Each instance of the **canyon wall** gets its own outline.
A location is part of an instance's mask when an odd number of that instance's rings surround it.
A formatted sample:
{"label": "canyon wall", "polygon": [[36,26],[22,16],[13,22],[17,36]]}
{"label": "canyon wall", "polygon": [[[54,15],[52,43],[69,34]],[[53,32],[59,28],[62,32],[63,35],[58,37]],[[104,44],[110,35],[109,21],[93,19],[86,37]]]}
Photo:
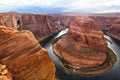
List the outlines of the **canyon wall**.
{"label": "canyon wall", "polygon": [[51,14],[52,16],[56,16],[60,21],[63,26],[69,27],[70,21],[74,19],[76,17],[74,16],[67,15],[59,14]]}
{"label": "canyon wall", "polygon": [[112,16],[106,17],[108,16],[88,16],[93,19],[98,23],[101,28],[101,30],[106,31],[108,31],[114,22],[120,18],[116,16],[117,17],[115,17],[111,15]]}
{"label": "canyon wall", "polygon": [[120,20],[117,20],[108,31],[107,34],[112,37],[117,39],[120,40]]}
{"label": "canyon wall", "polygon": [[32,32],[37,39],[39,41],[40,41],[49,36],[49,35],[53,35],[51,34],[56,33],[65,28],[67,26],[63,26],[63,25],[59,19],[58,18],[58,17],[47,15],[30,14],[15,14],[5,13],[7,14],[3,13],[3,15],[1,12],[0,17],[0,25],[1,25],[14,28],[15,29],[17,29],[19,26],[17,23],[18,20],[20,20],[22,24],[22,29],[24,30],[28,30]]}
{"label": "canyon wall", "polygon": [[[54,80],[55,78],[55,69],[54,65],[51,60],[49,56],[47,51],[40,46],[39,42],[38,42],[30,31],[25,31],[27,30],[20,31],[10,28],[8,28],[4,26],[0,26],[0,64],[5,65],[8,69],[8,71],[12,74],[13,80]],[[5,80],[7,80],[6,78]]]}

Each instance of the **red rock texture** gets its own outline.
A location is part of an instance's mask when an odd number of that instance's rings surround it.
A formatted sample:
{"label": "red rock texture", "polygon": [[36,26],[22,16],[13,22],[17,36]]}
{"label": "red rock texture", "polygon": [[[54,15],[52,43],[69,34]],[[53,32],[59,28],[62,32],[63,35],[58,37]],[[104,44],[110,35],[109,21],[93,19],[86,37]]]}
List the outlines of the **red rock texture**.
{"label": "red rock texture", "polygon": [[116,20],[116,22],[112,25],[107,34],[119,40],[120,40],[120,20]]}
{"label": "red rock texture", "polygon": [[40,46],[39,42],[38,42],[30,31],[22,30],[24,31],[18,31],[14,29],[5,27],[4,26],[0,26],[0,63],[7,66],[8,70],[12,73],[13,79],[14,80],[54,80],[55,76],[55,68],[49,56],[47,51]]}
{"label": "red rock texture", "polygon": [[4,65],[0,64],[0,80],[13,80],[12,77],[11,73],[9,72],[6,66],[7,65]]}
{"label": "red rock texture", "polygon": [[22,16],[18,14],[0,14],[0,25],[8,27],[13,27],[11,28],[17,29],[17,20],[20,19],[18,18]]}
{"label": "red rock texture", "polygon": [[37,39],[39,41],[40,41],[48,36],[53,34],[54,33],[58,32],[66,27],[67,26],[62,26],[60,20],[59,21],[58,17],[46,15],[29,14],[0,14],[0,25],[6,26],[8,27],[12,27],[16,29],[17,29],[18,25],[17,24],[17,20],[21,20],[23,29],[26,30],[28,30],[32,32]]}
{"label": "red rock texture", "polygon": [[111,16],[107,17],[108,16],[91,16],[89,17],[93,19],[100,25],[101,29],[102,30],[109,30],[112,25],[115,21],[119,19],[118,17],[112,16],[112,13]]}
{"label": "red rock texture", "polygon": [[[22,21],[26,23],[22,23],[26,25],[23,25],[23,29],[32,31],[33,33],[39,41],[44,38],[44,37],[49,35],[60,31],[60,30],[66,28],[63,26],[61,26],[61,24],[58,18],[53,16],[41,15],[33,15],[29,16],[27,15],[23,15],[22,17]],[[27,23],[25,22],[28,21]]]}
{"label": "red rock texture", "polygon": [[65,26],[69,27],[70,21],[74,19],[76,17],[74,16],[70,16],[59,14],[54,14],[53,16],[59,17],[58,18],[63,26]]}
{"label": "red rock texture", "polygon": [[[92,19],[85,17],[81,17],[77,18],[75,20],[71,21],[70,25],[70,29],[67,35],[63,36],[62,37],[62,38],[57,41],[53,46],[53,49],[56,55],[62,60],[66,62],[65,64],[67,64],[67,67],[71,67],[76,70],[79,70],[80,72],[85,69],[95,67],[100,65],[104,63],[105,62],[107,55],[106,57],[107,49],[107,43],[103,36],[103,34],[100,29],[100,28]],[[88,75],[90,73],[89,71]]]}

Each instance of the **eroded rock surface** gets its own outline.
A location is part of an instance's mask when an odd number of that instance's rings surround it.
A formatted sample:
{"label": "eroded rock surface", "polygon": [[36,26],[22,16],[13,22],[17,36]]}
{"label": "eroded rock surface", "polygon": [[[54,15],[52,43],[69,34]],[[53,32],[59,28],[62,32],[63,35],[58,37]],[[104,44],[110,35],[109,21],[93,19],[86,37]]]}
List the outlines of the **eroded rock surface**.
{"label": "eroded rock surface", "polygon": [[46,15],[30,14],[11,14],[7,13],[9,14],[2,13],[4,14],[0,14],[0,25],[8,27],[13,27],[11,28],[17,29],[19,26],[17,23],[18,20],[20,20],[22,24],[22,29],[24,30],[28,30],[32,32],[38,41],[40,41],[53,34],[58,32],[66,27],[65,25],[64,27],[58,17]]}
{"label": "eroded rock surface", "polygon": [[4,65],[0,64],[0,80],[13,80],[12,77],[12,75],[8,70],[6,66],[7,65]]}
{"label": "eroded rock surface", "polygon": [[22,30],[24,31],[19,31],[9,28],[2,26],[0,26],[0,63],[7,66],[7,67],[12,74],[13,78],[13,80],[54,80],[55,76],[55,68],[49,56],[47,51],[40,46],[40,45],[33,35],[30,31]]}
{"label": "eroded rock surface", "polygon": [[70,25],[70,29],[68,33],[69,34],[67,34],[63,36],[53,45],[53,49],[55,53],[62,61],[65,66],[66,67],[72,70],[81,74],[90,75],[96,75],[107,71],[110,65],[111,64],[108,64],[113,62],[109,60],[112,58],[109,56],[109,53],[107,47],[107,43],[103,36],[103,35],[102,31],[101,31],[99,26],[91,19],[86,17],[79,17],[72,21],[71,21]]}
{"label": "eroded rock surface", "polygon": [[120,40],[120,20],[117,20],[111,27],[107,34],[111,36],[112,37],[116,38],[116,39]]}
{"label": "eroded rock surface", "polygon": [[100,26],[101,30],[106,31],[108,31],[114,22],[120,18],[118,17],[112,16],[112,13],[111,16],[108,17],[104,16],[90,16],[90,18],[94,19]]}

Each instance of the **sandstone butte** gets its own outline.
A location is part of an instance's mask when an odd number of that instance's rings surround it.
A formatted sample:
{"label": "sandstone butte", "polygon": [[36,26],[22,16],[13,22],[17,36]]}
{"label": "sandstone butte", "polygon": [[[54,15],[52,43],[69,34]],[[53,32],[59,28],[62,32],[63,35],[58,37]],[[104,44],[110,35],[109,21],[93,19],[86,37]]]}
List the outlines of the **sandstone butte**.
{"label": "sandstone butte", "polygon": [[103,73],[110,69],[115,61],[114,57],[113,59],[113,54],[111,54],[111,52],[107,47],[107,43],[103,36],[103,35],[102,31],[101,31],[99,26],[91,19],[86,17],[79,17],[71,21],[70,26],[70,30],[69,28],[68,34],[65,35],[60,38],[57,42],[53,44],[53,48],[54,52],[59,58],[62,62],[65,67],[69,70],[73,72],[80,73],[78,74],[89,76],[98,75]]}
{"label": "sandstone butte", "polygon": [[110,29],[109,29],[107,34],[116,39],[120,40],[120,20],[116,20],[116,22],[112,25]]}
{"label": "sandstone butte", "polygon": [[[54,80],[55,76],[55,68],[49,56],[47,51],[43,48],[40,45],[33,35],[30,31],[22,30],[24,31],[18,31],[14,29],[5,27],[4,26],[0,26],[0,65],[1,63],[0,67],[1,71],[5,67],[1,68],[1,64],[2,65],[5,65],[7,69],[6,70],[11,73],[11,75],[7,75],[10,76],[11,77],[12,75],[13,80]],[[2,77],[6,77],[8,76],[6,75],[3,75]],[[2,79],[5,80],[12,80],[10,79]],[[0,79],[1,78],[1,75],[4,73],[0,74]],[[4,72],[3,70],[2,72]]]}
{"label": "sandstone butte", "polygon": [[17,29],[18,25],[17,26],[17,21],[20,20],[22,24],[22,29],[24,30],[28,30],[32,32],[38,41],[40,41],[53,34],[58,32],[63,29],[66,28],[66,27],[58,17],[50,15],[46,15],[34,14],[15,14],[5,13],[7,14],[3,13],[3,15],[1,12],[0,17],[0,25],[8,27],[13,27],[11,28]]}

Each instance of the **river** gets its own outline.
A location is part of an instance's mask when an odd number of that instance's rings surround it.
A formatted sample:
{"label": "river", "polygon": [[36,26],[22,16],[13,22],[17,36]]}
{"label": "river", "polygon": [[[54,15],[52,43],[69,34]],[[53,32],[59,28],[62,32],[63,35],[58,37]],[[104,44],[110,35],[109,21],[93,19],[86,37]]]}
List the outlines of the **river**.
{"label": "river", "polygon": [[[68,71],[68,69],[66,69],[58,58],[53,52],[52,48],[52,44],[51,41],[50,41],[43,46],[44,48],[48,50],[50,56],[55,65],[56,69],[56,74],[60,80],[120,80],[120,41],[117,40],[110,37],[106,35],[103,36],[108,39],[108,40],[112,42],[113,43],[108,42],[108,47],[113,50],[113,51],[116,55],[117,56],[117,60],[113,67],[107,72],[104,74],[98,76],[90,77],[85,77],[75,73]],[[60,36],[68,32],[68,29],[64,29],[66,30],[63,30],[56,35],[52,40],[55,39]]]}

